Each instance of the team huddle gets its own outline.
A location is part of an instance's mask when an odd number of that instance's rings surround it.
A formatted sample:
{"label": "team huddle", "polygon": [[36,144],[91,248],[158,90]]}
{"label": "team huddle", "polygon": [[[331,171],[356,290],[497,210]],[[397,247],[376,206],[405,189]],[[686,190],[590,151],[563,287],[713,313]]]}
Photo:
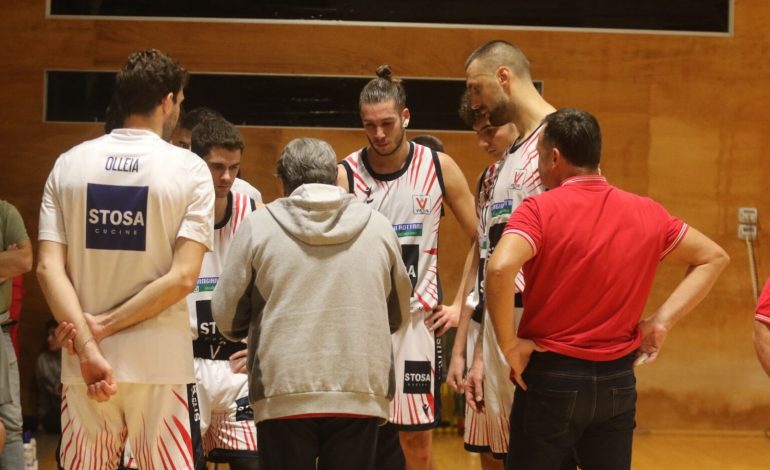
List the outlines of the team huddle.
{"label": "team huddle", "polygon": [[[633,366],[655,360],[669,329],[703,299],[728,261],[718,245],[649,199],[626,193],[608,184],[599,169],[601,136],[596,118],[584,111],[551,107],[534,87],[525,55],[511,43],[493,40],[474,51],[465,63],[467,91],[460,100],[459,114],[492,160],[472,186],[437,139],[405,138],[410,116],[403,84],[384,65],[359,94],[359,110],[368,145],[339,160],[329,144],[314,138],[293,139],[283,150],[275,168],[284,196],[264,206],[259,190],[238,177],[245,144],[238,130],[216,111],[204,108],[181,113],[188,73],[162,52],[151,50],[132,54],[117,75],[104,136],[80,144],[59,157],[46,182],[40,213],[38,278],[68,351],[62,355],[62,434],[57,460],[63,469],[205,468],[207,462],[227,462],[232,469],[435,469],[431,430],[440,424],[441,334],[457,326],[446,382],[466,396],[465,447],[481,454],[483,469],[630,469],[636,398]],[[444,304],[438,267],[440,221],[449,208],[470,242],[462,279],[452,301]],[[652,317],[639,321],[658,263],[668,255],[690,266],[684,279]]]}

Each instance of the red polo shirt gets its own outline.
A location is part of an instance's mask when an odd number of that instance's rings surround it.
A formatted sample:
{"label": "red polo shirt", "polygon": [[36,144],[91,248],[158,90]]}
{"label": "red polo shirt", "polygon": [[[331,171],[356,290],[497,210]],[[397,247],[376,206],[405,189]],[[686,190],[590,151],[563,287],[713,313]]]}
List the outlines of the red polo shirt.
{"label": "red polo shirt", "polygon": [[759,298],[758,303],[756,308],[756,312],[755,319],[763,323],[770,325],[770,279],[768,279]]}
{"label": "red polo shirt", "polygon": [[524,311],[518,332],[519,337],[531,339],[544,348],[563,355],[595,361],[608,361],[623,357],[639,347],[641,338],[637,325],[649,294],[658,264],[683,239],[688,227],[682,221],[672,216],[658,203],[648,198],[625,192],[608,184],[605,178],[597,175],[569,177],[558,188],[526,199],[510,218],[504,233],[519,235],[530,244],[536,255],[522,267],[527,287],[523,293]]}

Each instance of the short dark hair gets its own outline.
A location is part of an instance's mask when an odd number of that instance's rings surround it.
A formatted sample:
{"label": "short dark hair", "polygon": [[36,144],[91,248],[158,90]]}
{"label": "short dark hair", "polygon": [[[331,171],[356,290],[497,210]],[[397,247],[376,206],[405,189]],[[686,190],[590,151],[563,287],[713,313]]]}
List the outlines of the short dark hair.
{"label": "short dark hair", "polygon": [[593,169],[599,168],[601,149],[601,134],[600,127],[596,118],[588,112],[572,108],[563,108],[548,115],[545,119],[545,127],[543,135],[548,144],[559,149],[566,160],[571,164],[578,167]]}
{"label": "short dark hair", "polygon": [[478,60],[482,62],[486,68],[496,68],[500,66],[505,66],[509,68],[518,76],[524,78],[531,77],[530,64],[524,53],[515,45],[506,41],[500,40],[493,40],[482,45],[472,52],[466,60],[464,69],[467,69],[473,61]]}
{"label": "short dark hair", "polygon": [[113,102],[120,108],[112,111],[124,117],[134,114],[149,115],[161,102],[171,92],[175,103],[179,93],[187,83],[188,77],[187,71],[178,65],[169,57],[159,50],[151,49],[144,51],[132,53],[128,58],[127,62],[116,75]]}
{"label": "short dark hair", "polygon": [[360,94],[359,101],[359,109],[365,104],[373,104],[385,102],[391,99],[394,100],[395,105],[398,110],[403,110],[406,106],[406,94],[401,80],[392,78],[392,68],[388,65],[381,65],[376,71],[377,77],[371,80],[365,85]]}
{"label": "short dark hair", "polygon": [[125,116],[122,113],[118,104],[113,100],[108,106],[105,113],[105,118],[104,129],[106,134],[111,133],[115,129],[122,128],[124,125]]}
{"label": "short dark hair", "polygon": [[419,135],[412,138],[411,141],[429,148],[437,152],[444,152],[444,145],[442,141],[438,138],[432,135],[424,134],[423,135]]}
{"label": "short dark hair", "polygon": [[186,129],[192,131],[195,127],[197,125],[205,121],[219,119],[224,119],[222,115],[219,112],[207,107],[198,107],[182,114],[179,120],[179,127],[182,129]]}
{"label": "short dark hair", "polygon": [[206,120],[197,125],[192,129],[191,140],[191,151],[204,159],[208,156],[212,148],[217,147],[221,147],[231,151],[238,150],[243,151],[244,147],[244,142],[238,130],[228,121],[221,117],[217,119]]}
{"label": "short dark hair", "polygon": [[485,116],[485,112],[479,109],[473,109],[471,102],[470,92],[466,89],[461,98],[458,110],[459,117],[469,128],[473,128],[476,123]]}

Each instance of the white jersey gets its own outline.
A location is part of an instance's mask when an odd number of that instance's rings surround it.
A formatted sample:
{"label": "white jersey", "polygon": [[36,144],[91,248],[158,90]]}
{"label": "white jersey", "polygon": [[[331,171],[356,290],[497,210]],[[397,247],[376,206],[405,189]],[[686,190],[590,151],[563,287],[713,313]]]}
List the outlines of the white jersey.
{"label": "white jersey", "polygon": [[373,171],[366,158],[366,148],[354,152],[342,161],[348,175],[349,191],[360,200],[387,217],[392,224],[401,245],[403,260],[413,285],[413,293],[411,301],[411,311],[423,310],[429,312],[441,302],[441,297],[438,273],[438,238],[440,221],[443,211],[443,182],[437,154],[427,147],[409,141],[410,150],[402,170],[392,174],[382,175]]}
{"label": "white jersey", "polygon": [[[47,180],[40,211],[39,239],[67,244],[67,269],[83,311],[98,315],[123,303],[147,285],[170,270],[177,238],[184,237],[200,243],[210,249],[213,244],[214,191],[209,170],[203,160],[187,150],[172,146],[150,131],[133,129],[118,129],[107,135],[82,143],[59,157]],[[163,384],[183,384],[194,382],[191,339],[186,304],[182,301],[154,317],[101,340],[100,348],[113,369],[116,382]],[[62,381],[66,384],[83,383],[77,357],[63,353]]]}
{"label": "white jersey", "polygon": [[246,181],[240,178],[235,178],[231,190],[234,192],[245,194],[258,203],[263,203],[261,192],[255,187]]}
{"label": "white jersey", "polygon": [[402,169],[393,174],[383,175],[375,173],[371,168],[366,157],[366,148],[349,155],[341,162],[347,173],[350,192],[389,219],[398,237],[402,252],[402,256],[413,286],[409,320],[392,336],[395,365],[396,391],[390,406],[390,421],[403,430],[429,429],[438,425],[441,407],[437,371],[441,370],[441,342],[425,325],[424,321],[441,301],[440,285],[437,271],[439,227],[443,209],[443,184],[438,155],[427,147],[409,141],[409,153]]}
{"label": "white jersey", "polygon": [[[488,259],[492,254],[512,213],[526,197],[544,192],[540,177],[538,167],[537,141],[544,127],[540,125],[534,132],[519,143],[512,145],[498,164],[492,185],[488,187],[487,203],[479,220],[483,235],[480,245],[480,257]],[[482,334],[483,359],[485,372],[483,385],[486,414],[485,426],[489,450],[497,456],[504,456],[508,450],[510,426],[509,419],[515,388],[510,379],[510,368],[505,357],[499,347],[485,303],[483,293],[484,283],[482,270],[480,276],[481,303],[484,307]],[[521,317],[520,294],[516,295],[515,321],[517,326]],[[515,280],[517,291],[522,292],[525,286],[522,274],[518,272]]]}
{"label": "white jersey", "polygon": [[[538,166],[538,153],[536,147],[540,134],[545,127],[541,124],[535,131],[520,142],[511,146],[498,164],[497,173],[492,184],[489,188],[488,202],[478,222],[484,227],[481,234],[480,247],[485,247],[483,254],[487,260],[491,257],[496,246],[512,213],[526,197],[544,192],[541,181]],[[516,286],[519,292],[523,291],[524,285],[523,277],[520,272],[516,278]]]}
{"label": "white jersey", "polygon": [[193,344],[194,356],[200,358],[216,360],[227,360],[231,354],[246,348],[246,344],[242,342],[233,342],[226,339],[217,331],[211,312],[211,299],[213,292],[223,268],[227,253],[237,231],[245,217],[255,210],[255,202],[246,194],[231,191],[228,195],[228,202],[225,216],[222,222],[215,226],[214,245],[212,251],[205,254],[195,289],[187,297],[187,302],[190,319],[190,325],[195,339]]}

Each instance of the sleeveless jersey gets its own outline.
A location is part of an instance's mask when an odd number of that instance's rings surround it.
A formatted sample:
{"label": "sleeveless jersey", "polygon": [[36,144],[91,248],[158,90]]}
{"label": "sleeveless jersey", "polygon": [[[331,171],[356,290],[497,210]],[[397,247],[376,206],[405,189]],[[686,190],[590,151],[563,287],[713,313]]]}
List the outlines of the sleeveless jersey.
{"label": "sleeveless jersey", "polygon": [[366,157],[366,147],[348,156],[342,161],[348,176],[348,191],[388,218],[392,224],[401,245],[403,259],[411,280],[413,288],[411,311],[422,310],[430,312],[441,302],[441,292],[437,268],[438,252],[438,238],[440,219],[443,213],[443,182],[437,154],[425,146],[409,142],[410,148],[405,165],[398,172],[386,175],[378,174],[372,170]]}
{"label": "sleeveless jersey", "polygon": [[194,357],[216,360],[228,360],[229,356],[238,351],[246,348],[246,344],[242,342],[233,342],[226,339],[218,332],[211,313],[211,298],[223,267],[227,252],[243,219],[255,209],[255,202],[247,195],[242,193],[230,191],[225,217],[222,223],[215,225],[213,250],[205,254],[195,289],[187,297],[188,310],[190,314],[190,322],[194,337],[193,346]]}
{"label": "sleeveless jersey", "polygon": [[341,162],[347,173],[349,185],[348,190],[360,200],[386,216],[392,224],[401,245],[403,259],[411,280],[413,289],[410,308],[411,314],[406,324],[392,335],[396,384],[395,395],[390,405],[390,421],[402,430],[417,430],[435,428],[440,420],[440,400],[438,371],[442,370],[440,340],[425,325],[424,321],[441,301],[441,294],[437,268],[439,223],[443,212],[443,182],[437,153],[424,146],[410,142],[409,153],[402,169],[392,174],[384,175],[374,172],[368,162],[365,148],[350,155]]}
{"label": "sleeveless jersey", "polygon": [[[479,247],[485,246],[486,250],[481,251],[480,256],[490,258],[512,213],[526,197],[544,192],[538,167],[537,141],[543,129],[542,124],[534,132],[519,143],[511,146],[498,164],[497,171],[493,183],[489,188],[488,200],[479,223],[485,229]],[[508,450],[510,426],[509,419],[515,388],[510,379],[510,368],[505,357],[499,347],[489,314],[485,307],[483,292],[484,280],[482,276],[480,284],[481,300],[484,310],[482,329],[483,360],[485,369],[484,380],[485,405],[487,418],[485,422],[488,445],[492,453],[497,456],[504,456]],[[515,322],[517,326],[522,314],[521,296],[516,294]],[[526,285],[520,271],[515,278],[516,289],[521,293]]]}

